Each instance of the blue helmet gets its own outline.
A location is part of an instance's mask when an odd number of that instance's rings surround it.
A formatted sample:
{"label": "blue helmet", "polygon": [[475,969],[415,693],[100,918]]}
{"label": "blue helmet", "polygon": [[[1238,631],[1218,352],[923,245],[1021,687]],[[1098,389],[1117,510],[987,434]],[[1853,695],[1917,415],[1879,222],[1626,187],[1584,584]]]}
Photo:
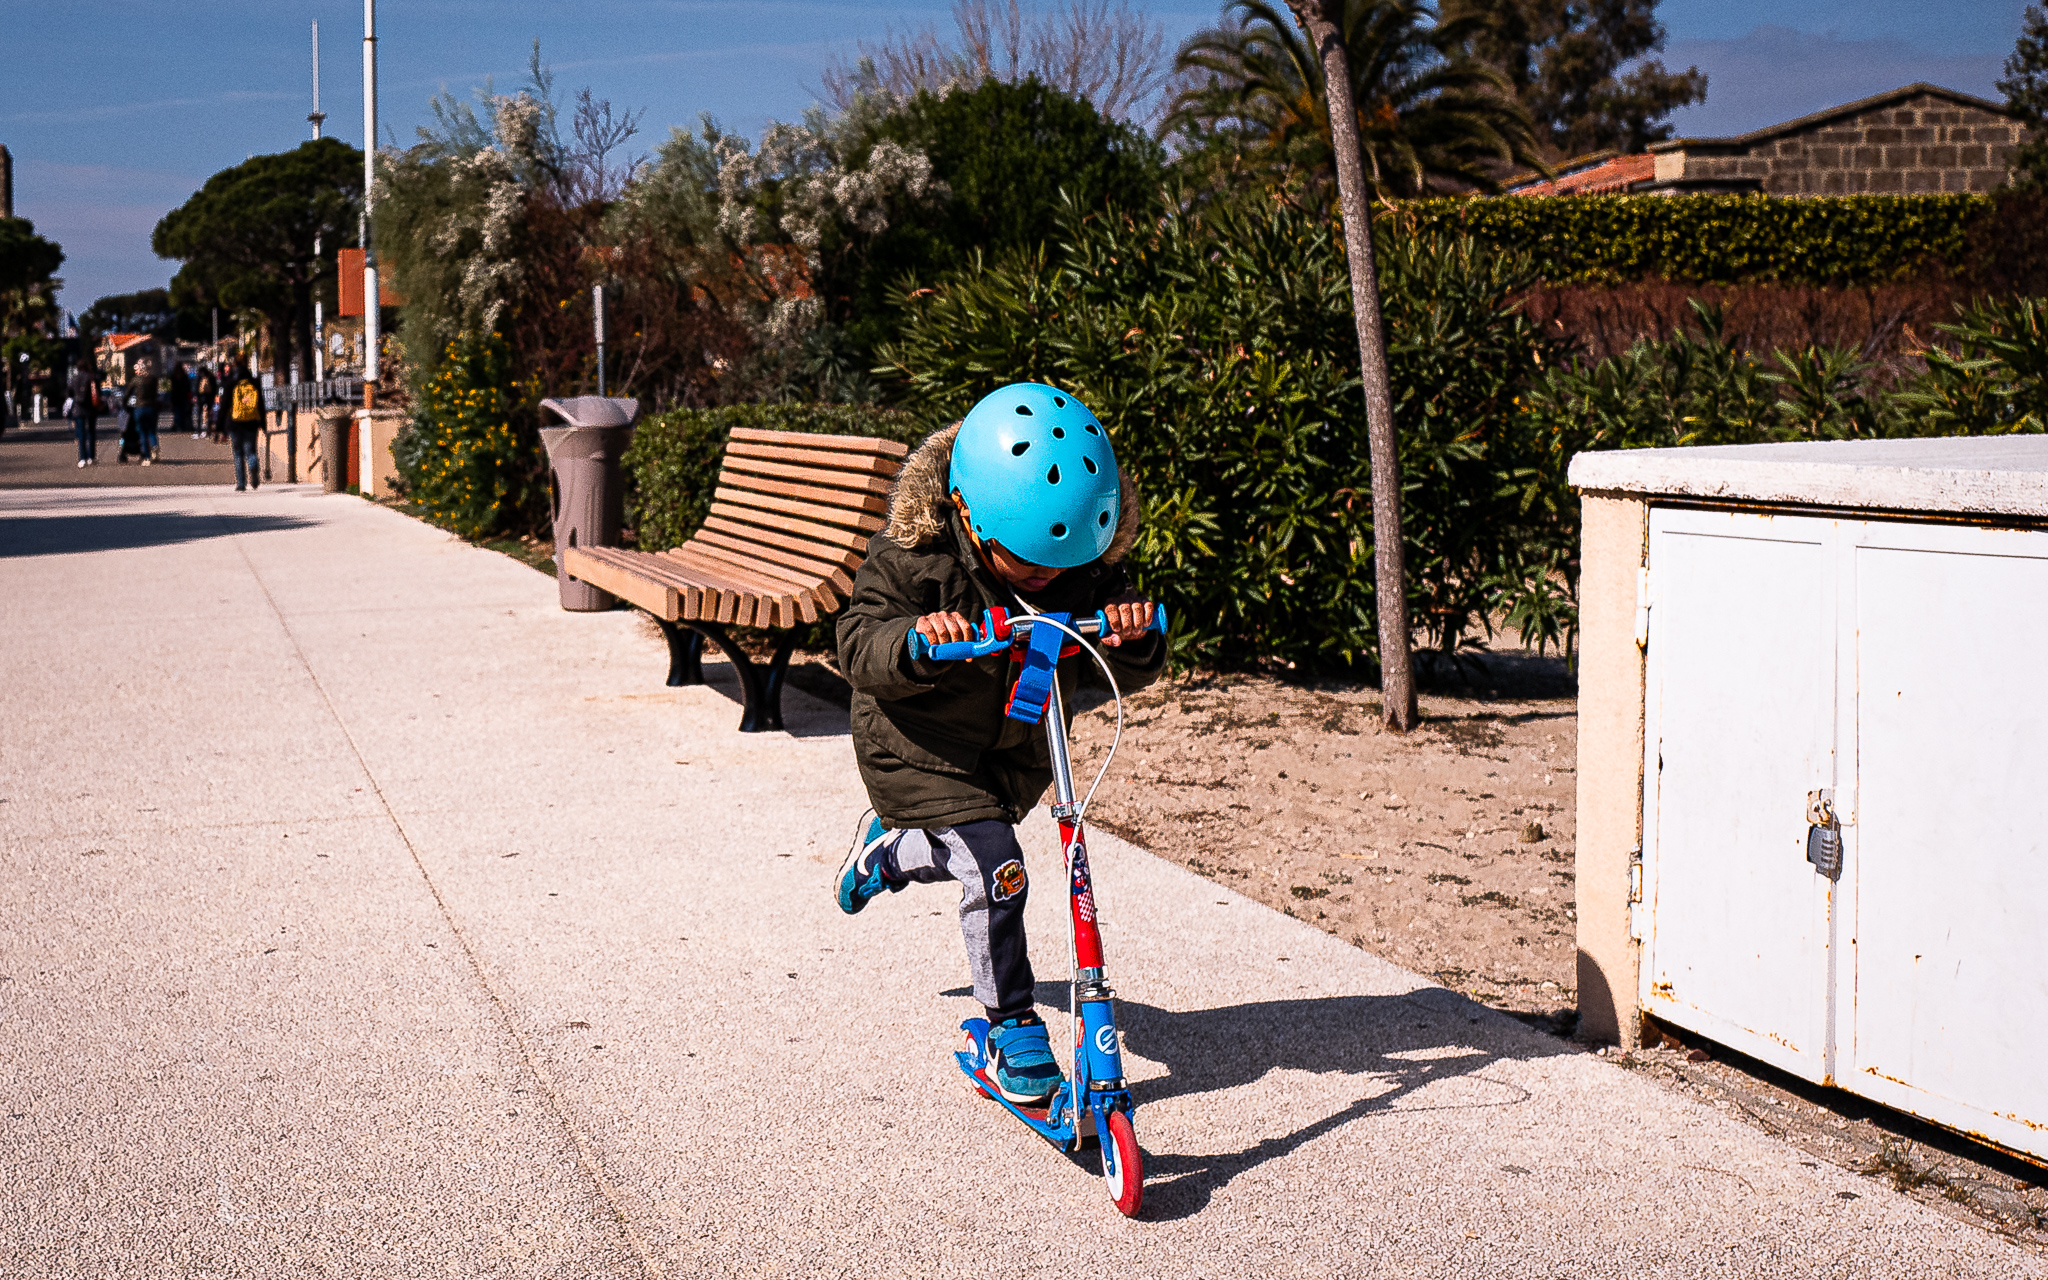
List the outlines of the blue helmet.
{"label": "blue helmet", "polygon": [[950,485],[968,505],[974,533],[983,540],[1000,542],[1007,551],[1036,565],[1075,569],[1100,557],[1113,542],[1120,517],[1121,488],[1117,463],[1106,433],[1097,418],[1078,399],[1049,385],[1015,382],[984,397],[965,415],[950,455]]}

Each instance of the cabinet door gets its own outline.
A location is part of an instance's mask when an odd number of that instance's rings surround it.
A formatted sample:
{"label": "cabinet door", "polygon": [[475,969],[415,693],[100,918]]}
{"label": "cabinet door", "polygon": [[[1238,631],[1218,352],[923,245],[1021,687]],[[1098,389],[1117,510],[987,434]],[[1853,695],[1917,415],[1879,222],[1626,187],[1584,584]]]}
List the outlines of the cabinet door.
{"label": "cabinet door", "polygon": [[2048,1071],[2040,1060],[2048,1029],[2048,702],[2041,653],[2048,626],[2048,533],[1876,524],[1861,529],[1855,550],[1857,795],[1847,883],[1854,881],[1854,988],[1843,992],[1843,1084],[1854,1091],[2034,1154],[2048,1156]]}
{"label": "cabinet door", "polygon": [[1642,1006],[1646,1011],[1809,1079],[1824,1080],[1830,1071],[1830,882],[1806,862],[1806,792],[1832,786],[1835,652],[1834,521],[1810,518],[1656,509],[1650,519],[1651,603],[1647,666]]}

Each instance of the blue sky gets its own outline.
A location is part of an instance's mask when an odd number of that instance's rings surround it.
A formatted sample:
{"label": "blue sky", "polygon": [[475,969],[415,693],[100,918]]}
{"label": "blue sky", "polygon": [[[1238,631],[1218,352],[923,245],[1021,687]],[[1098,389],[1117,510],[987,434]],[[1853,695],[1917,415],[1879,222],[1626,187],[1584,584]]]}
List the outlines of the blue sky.
{"label": "blue sky", "polygon": [[[322,100],[330,135],[361,144],[361,5],[347,0],[0,0],[0,139],[16,157],[16,211],[66,247],[64,304],[78,310],[100,295],[164,284],[174,268],[148,251],[150,228],[215,171],[255,153],[287,149],[308,136],[311,20],[322,27]],[[385,0],[379,6],[381,112],[387,136],[409,143],[432,95],[443,86],[463,94],[492,76],[502,91],[523,81],[530,43],[537,35],[565,96],[586,85],[624,107],[646,108],[647,142],[709,110],[728,126],[753,133],[769,118],[794,118],[814,99],[820,68],[857,41],[928,22],[950,31],[949,0],[755,0],[721,3],[678,0]],[[1659,12],[1671,35],[1664,60],[1710,74],[1709,101],[1673,117],[1682,133],[1700,136],[1739,132],[1922,79],[1987,97],[2020,28],[2021,3],[1906,0],[1664,0]],[[1216,0],[1142,0],[1175,41],[1216,18]]]}

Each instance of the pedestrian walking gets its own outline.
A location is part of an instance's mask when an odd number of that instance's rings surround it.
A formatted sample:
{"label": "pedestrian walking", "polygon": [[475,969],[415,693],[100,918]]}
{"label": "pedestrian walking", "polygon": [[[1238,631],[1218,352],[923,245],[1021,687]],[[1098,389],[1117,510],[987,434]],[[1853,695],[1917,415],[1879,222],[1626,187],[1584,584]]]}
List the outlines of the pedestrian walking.
{"label": "pedestrian walking", "polygon": [[69,379],[67,413],[72,423],[77,444],[79,468],[96,465],[97,405],[96,376],[89,359],[74,368]]}
{"label": "pedestrian walking", "polygon": [[159,380],[153,364],[148,361],[139,362],[130,384],[130,399],[142,465],[148,466],[160,458],[158,435],[159,393]]}
{"label": "pedestrian walking", "polygon": [[169,376],[169,397],[173,418],[173,430],[179,434],[190,433],[194,439],[199,438],[200,433],[192,429],[193,379],[184,362],[180,359],[175,362]]}
{"label": "pedestrian walking", "polygon": [[212,369],[202,362],[193,386],[193,394],[195,414],[193,426],[196,439],[216,434],[217,430],[215,419],[219,386],[219,381]]}
{"label": "pedestrian walking", "polygon": [[233,445],[237,491],[259,487],[261,474],[257,439],[263,418],[262,391],[260,385],[238,358],[223,377],[220,401]]}

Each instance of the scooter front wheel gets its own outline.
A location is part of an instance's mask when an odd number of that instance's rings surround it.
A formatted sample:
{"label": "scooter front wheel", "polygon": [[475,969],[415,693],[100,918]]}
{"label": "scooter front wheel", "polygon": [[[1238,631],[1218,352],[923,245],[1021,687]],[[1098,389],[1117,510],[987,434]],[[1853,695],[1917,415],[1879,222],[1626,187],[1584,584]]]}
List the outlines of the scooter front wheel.
{"label": "scooter front wheel", "polygon": [[1128,1113],[1118,1110],[1109,1112],[1103,1119],[1103,1139],[1100,1145],[1104,1179],[1110,1196],[1122,1214],[1129,1217],[1139,1213],[1143,1195],[1143,1160]]}

